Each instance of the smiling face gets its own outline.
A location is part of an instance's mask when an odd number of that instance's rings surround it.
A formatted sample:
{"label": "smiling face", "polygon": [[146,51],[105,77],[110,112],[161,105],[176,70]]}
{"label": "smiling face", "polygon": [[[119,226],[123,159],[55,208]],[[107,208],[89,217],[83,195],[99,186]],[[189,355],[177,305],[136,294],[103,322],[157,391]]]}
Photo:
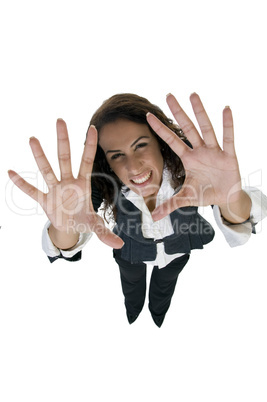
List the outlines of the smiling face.
{"label": "smiling face", "polygon": [[99,143],[105,154],[108,162],[111,168],[120,180],[129,188],[136,193],[142,196],[150,209],[155,207],[155,197],[161,184],[164,163],[159,144],[155,137],[151,133],[147,125],[121,119],[105,125],[101,128],[99,135]]}

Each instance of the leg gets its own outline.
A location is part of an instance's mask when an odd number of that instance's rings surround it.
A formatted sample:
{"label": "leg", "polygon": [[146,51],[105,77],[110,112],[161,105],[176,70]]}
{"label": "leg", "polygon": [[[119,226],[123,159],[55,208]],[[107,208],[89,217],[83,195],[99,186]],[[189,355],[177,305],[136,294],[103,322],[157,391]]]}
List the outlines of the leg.
{"label": "leg", "polygon": [[130,324],[134,322],[140,313],[143,307],[145,299],[146,289],[146,266],[144,263],[132,264],[129,262],[116,257],[115,259],[119,267],[122,287],[123,292],[125,299],[125,304],[127,315],[128,320]]}
{"label": "leg", "polygon": [[179,274],[188,261],[190,256],[189,253],[174,260],[164,268],[160,269],[156,266],[153,269],[151,277],[149,293],[149,309],[151,313],[153,319],[157,326],[161,326],[171,303],[171,301]]}

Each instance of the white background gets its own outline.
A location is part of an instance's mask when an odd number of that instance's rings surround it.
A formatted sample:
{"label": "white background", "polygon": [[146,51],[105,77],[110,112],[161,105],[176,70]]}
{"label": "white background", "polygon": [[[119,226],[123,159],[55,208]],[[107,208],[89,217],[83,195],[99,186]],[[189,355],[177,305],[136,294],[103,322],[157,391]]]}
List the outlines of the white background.
{"label": "white background", "polygon": [[[154,325],[146,304],[138,320],[131,326],[127,323],[117,267],[113,261],[111,249],[103,245],[94,237],[83,253],[83,260],[75,264],[60,260],[51,265],[41,249],[41,230],[47,218],[38,206],[8,182],[7,169],[15,169],[40,188],[44,188],[28,144],[28,137],[35,136],[39,138],[52,165],[57,173],[55,121],[60,116],[68,123],[71,142],[74,172],[78,169],[84,139],[91,115],[104,100],[115,93],[133,92],[146,97],[169,114],[164,97],[171,91],[193,119],[189,96],[194,91],[200,94],[220,141],[222,137],[222,111],[225,105],[230,105],[234,115],[237,151],[244,184],[256,185],[267,194],[266,129],[266,40],[267,34],[265,1],[248,1],[144,1],[17,1],[1,1],[0,18],[1,58],[1,116],[0,120],[1,144],[0,150],[1,172],[0,244],[1,250],[0,293],[0,396],[1,402],[42,401],[141,401],[222,402],[250,401],[266,402],[267,354],[266,308],[267,304],[266,221],[258,226],[258,234],[242,247],[231,249],[217,229],[214,241],[202,250],[193,252],[189,263],[179,278],[173,302],[161,330]],[[208,208],[200,211],[215,226],[211,212]]]}

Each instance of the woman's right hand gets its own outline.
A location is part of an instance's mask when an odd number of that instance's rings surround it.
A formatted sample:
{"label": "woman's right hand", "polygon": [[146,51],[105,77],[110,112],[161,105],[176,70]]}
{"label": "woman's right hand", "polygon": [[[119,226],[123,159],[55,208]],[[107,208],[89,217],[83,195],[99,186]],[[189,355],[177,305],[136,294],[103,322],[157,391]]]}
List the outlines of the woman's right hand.
{"label": "woman's right hand", "polygon": [[82,232],[86,233],[95,232],[99,239],[104,243],[113,248],[121,248],[123,245],[123,241],[106,227],[103,220],[94,210],[91,198],[91,175],[97,144],[97,131],[95,127],[91,126],[88,131],[80,166],[79,172],[77,178],[74,177],[72,172],[70,146],[66,123],[61,119],[57,119],[57,135],[58,155],[61,177],[60,182],[56,177],[48,161],[38,140],[34,136],[30,140],[30,145],[35,159],[41,173],[48,187],[48,193],[44,193],[32,185],[25,181],[22,177],[12,170],[9,171],[9,176],[16,186],[40,204],[52,224],[54,232],[61,233],[64,239],[73,236],[78,235]]}

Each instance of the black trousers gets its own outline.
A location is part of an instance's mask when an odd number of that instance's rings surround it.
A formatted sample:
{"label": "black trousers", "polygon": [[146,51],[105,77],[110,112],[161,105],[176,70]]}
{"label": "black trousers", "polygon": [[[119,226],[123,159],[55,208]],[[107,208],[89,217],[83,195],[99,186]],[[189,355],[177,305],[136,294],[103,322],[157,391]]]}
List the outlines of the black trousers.
{"label": "black trousers", "polygon": [[[188,261],[190,256],[189,254],[186,254],[174,260],[165,267],[160,269],[156,266],[153,267],[149,289],[149,310],[156,325],[160,327],[170,306],[172,297],[174,292],[178,276]],[[146,291],[146,264],[142,263],[132,264],[129,262],[116,257],[115,259],[119,267],[122,289],[125,299],[125,305],[129,323],[133,323],[142,310],[145,301]]]}

